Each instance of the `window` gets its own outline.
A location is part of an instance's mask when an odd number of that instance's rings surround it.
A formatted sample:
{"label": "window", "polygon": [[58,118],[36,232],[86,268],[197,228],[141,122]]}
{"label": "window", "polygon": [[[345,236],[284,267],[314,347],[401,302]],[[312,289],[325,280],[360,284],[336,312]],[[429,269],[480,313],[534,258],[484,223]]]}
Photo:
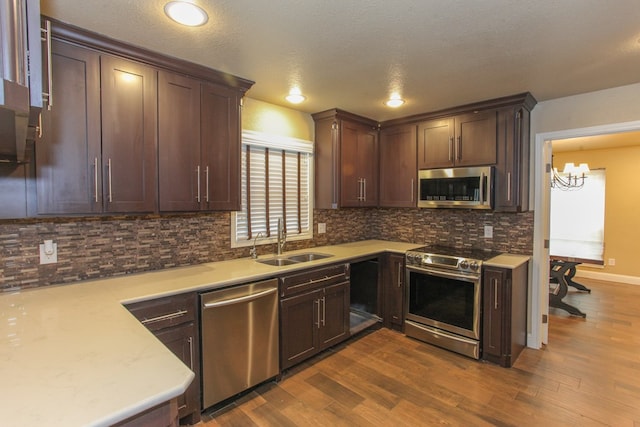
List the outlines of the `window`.
{"label": "window", "polygon": [[605,204],[605,169],[593,169],[589,173],[582,188],[578,190],[563,190],[552,187],[551,194],[550,237],[550,254],[602,265],[604,261],[604,226]]}
{"label": "window", "polygon": [[278,219],[283,217],[288,240],[312,239],[311,178],[311,170],[313,146],[312,142],[283,137],[273,136],[251,131],[243,131],[242,141],[241,190],[241,211],[232,214],[232,247],[249,246],[259,233],[263,233],[257,244],[271,243],[276,240]]}

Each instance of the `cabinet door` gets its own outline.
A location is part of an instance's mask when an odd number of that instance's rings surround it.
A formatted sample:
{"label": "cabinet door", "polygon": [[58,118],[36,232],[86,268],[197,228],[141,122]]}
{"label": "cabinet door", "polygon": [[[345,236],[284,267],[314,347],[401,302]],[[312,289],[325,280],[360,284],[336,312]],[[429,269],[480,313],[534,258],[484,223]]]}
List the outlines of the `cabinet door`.
{"label": "cabinet door", "polygon": [[240,124],[240,96],[238,91],[211,84],[203,84],[201,95],[201,119],[202,157],[201,165],[204,170],[203,180],[205,208],[209,210],[240,210],[240,153],[241,147]]}
{"label": "cabinet door", "polygon": [[357,154],[358,174],[362,180],[362,194],[360,206],[365,206],[374,207],[378,205],[378,179],[379,175],[378,158],[378,131],[363,126],[358,135]]}
{"label": "cabinet door", "polygon": [[496,163],[497,153],[497,113],[494,109],[485,112],[471,113],[455,117],[456,134],[455,151],[455,165],[460,166],[492,165]]}
{"label": "cabinet door", "polygon": [[343,207],[355,207],[360,206],[361,196],[361,180],[358,169],[358,143],[360,128],[358,125],[344,121],[342,121],[340,132],[340,171],[340,205]]}
{"label": "cabinet door", "polygon": [[82,214],[102,211],[101,137],[100,116],[100,68],[99,55],[93,51],[54,40],[52,44],[51,62],[55,102],[51,110],[43,109],[42,114],[42,136],[38,142],[36,152],[37,199],[37,210],[39,214]]}
{"label": "cabinet door", "polygon": [[359,124],[342,120],[340,149],[341,163],[340,197],[342,207],[377,206],[378,200],[378,144],[377,131]]}
{"label": "cabinet door", "polygon": [[328,286],[324,289],[324,294],[321,299],[320,328],[320,348],[327,348],[344,340],[349,336],[350,318],[349,282],[344,282],[339,284]]}
{"label": "cabinet door", "polygon": [[418,126],[418,169],[425,169],[446,167],[450,167],[454,165],[454,119],[441,119],[439,120],[433,120],[421,123]]}
{"label": "cabinet door", "polygon": [[387,271],[385,283],[385,300],[386,308],[384,316],[384,322],[391,327],[395,326],[398,329],[402,329],[404,322],[404,302],[405,282],[404,277],[405,272],[404,267],[404,255],[388,254]]}
{"label": "cabinet door", "polygon": [[407,125],[394,128],[386,129],[381,132],[379,145],[380,153],[380,175],[379,179],[380,185],[380,207],[416,207],[416,187],[417,169],[416,162],[417,150],[415,125]]}
{"label": "cabinet door", "polygon": [[495,210],[502,211],[520,212],[528,209],[529,194],[528,190],[529,182],[529,112],[522,106],[500,109],[498,116],[498,155],[495,178]]}
{"label": "cabinet door", "polygon": [[318,335],[320,327],[320,317],[322,289],[281,300],[280,306],[281,330],[281,368],[286,369],[310,357],[319,351]]}
{"label": "cabinet door", "polygon": [[203,192],[201,180],[205,173],[200,163],[200,83],[196,80],[183,76],[161,71],[158,76],[158,106],[159,124],[158,147],[159,181],[159,210],[164,211],[196,211],[200,209]]}
{"label": "cabinet door", "polygon": [[338,185],[340,172],[338,150],[340,138],[338,128],[338,122],[332,117],[315,121],[315,133],[314,172],[315,176],[314,185],[315,209],[334,209],[338,208],[339,196],[339,190]]}
{"label": "cabinet door", "polygon": [[198,353],[195,340],[195,326],[192,322],[181,326],[165,329],[155,333],[156,337],[186,365],[196,374],[194,379],[185,392],[185,393],[178,397],[178,404],[179,418],[195,414],[198,419],[200,395],[199,394],[199,364]]}
{"label": "cabinet door", "polygon": [[102,111],[102,146],[104,206],[105,212],[152,212],[156,209],[157,199],[157,79],[155,70],[142,64],[105,55],[101,59]]}
{"label": "cabinet door", "polygon": [[504,313],[505,307],[504,294],[503,289],[506,278],[506,271],[502,269],[492,268],[486,268],[483,277],[483,297],[484,301],[483,320],[483,331],[482,344],[483,358],[487,358],[494,361],[499,360],[503,355],[505,338],[504,327]]}

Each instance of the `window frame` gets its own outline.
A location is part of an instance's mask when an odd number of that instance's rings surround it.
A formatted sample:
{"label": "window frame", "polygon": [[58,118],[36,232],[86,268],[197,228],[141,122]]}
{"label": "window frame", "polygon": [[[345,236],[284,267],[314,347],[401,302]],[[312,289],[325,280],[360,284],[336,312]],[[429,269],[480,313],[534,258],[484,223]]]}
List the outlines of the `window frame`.
{"label": "window frame", "polygon": [[[313,238],[314,225],[313,220],[314,198],[314,143],[311,141],[284,136],[269,134],[261,132],[249,130],[242,130],[241,148],[244,152],[246,145],[276,150],[283,150],[303,153],[308,155],[309,185],[309,230],[303,233],[287,235],[287,241],[309,240]],[[237,248],[253,246],[255,236],[250,239],[245,239],[237,240],[237,211],[231,212],[231,248]],[[257,246],[277,243],[277,236],[265,237],[260,236],[255,243]],[[240,172],[241,176],[246,165],[242,164],[240,167]],[[273,218],[275,222],[278,219]]]}

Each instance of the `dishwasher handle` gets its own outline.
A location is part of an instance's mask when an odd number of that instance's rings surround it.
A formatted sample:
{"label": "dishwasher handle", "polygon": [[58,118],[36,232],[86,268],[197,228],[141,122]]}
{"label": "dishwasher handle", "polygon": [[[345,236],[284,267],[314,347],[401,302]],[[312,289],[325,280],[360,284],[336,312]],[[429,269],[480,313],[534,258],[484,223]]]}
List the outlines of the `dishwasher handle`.
{"label": "dishwasher handle", "polygon": [[277,288],[272,288],[260,292],[239,297],[213,302],[203,304],[203,309],[206,309],[231,305],[255,300],[267,295],[277,292]]}

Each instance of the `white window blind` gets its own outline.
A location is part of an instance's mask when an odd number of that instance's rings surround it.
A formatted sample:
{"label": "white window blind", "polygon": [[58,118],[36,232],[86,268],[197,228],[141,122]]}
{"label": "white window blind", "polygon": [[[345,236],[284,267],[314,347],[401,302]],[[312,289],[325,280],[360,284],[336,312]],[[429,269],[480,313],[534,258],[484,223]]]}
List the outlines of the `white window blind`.
{"label": "white window blind", "polygon": [[312,237],[311,181],[310,183],[313,144],[308,141],[272,136],[250,131],[243,131],[241,179],[241,210],[233,215],[232,240],[235,246],[242,246],[250,242],[261,232],[265,239],[261,238],[257,243],[265,243],[276,237],[278,217],[284,219],[288,241]]}
{"label": "white window blind", "polygon": [[584,186],[578,190],[564,191],[558,188],[551,189],[550,240],[550,255],[578,259],[599,264],[603,264],[604,245],[605,191],[606,177],[604,169],[592,169],[585,180]]}

